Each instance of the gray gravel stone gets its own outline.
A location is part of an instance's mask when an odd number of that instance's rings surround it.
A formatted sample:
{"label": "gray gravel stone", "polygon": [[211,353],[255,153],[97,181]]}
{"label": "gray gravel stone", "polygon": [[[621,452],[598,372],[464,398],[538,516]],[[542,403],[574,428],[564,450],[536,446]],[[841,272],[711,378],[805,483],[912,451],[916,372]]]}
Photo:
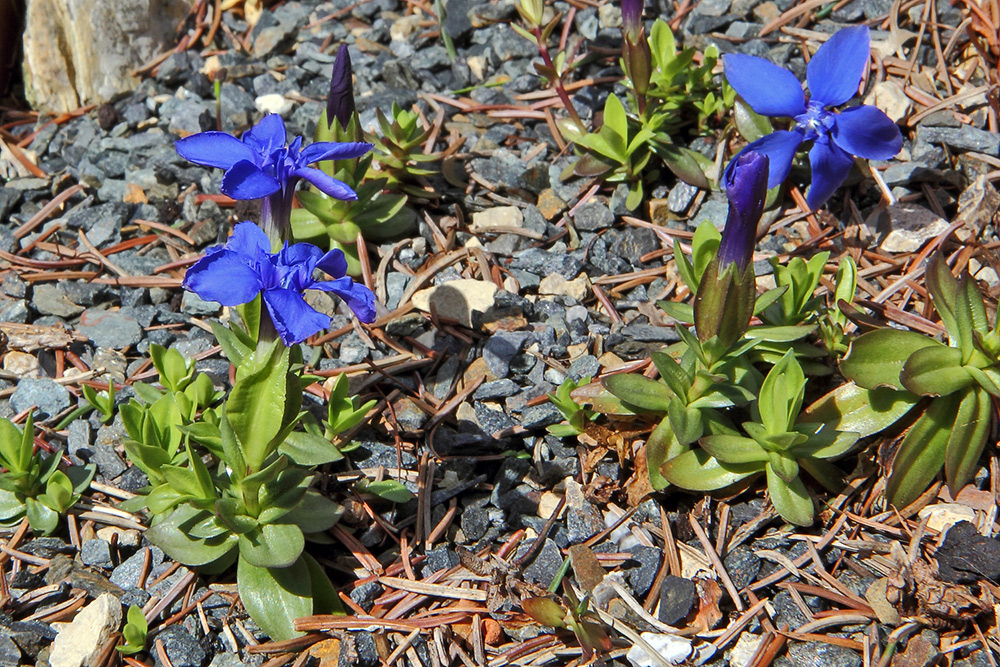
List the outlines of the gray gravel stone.
{"label": "gray gravel stone", "polygon": [[41,283],[34,288],[31,303],[34,310],[43,315],[52,315],[66,319],[74,317],[85,309],[71,300],[66,292],[65,286],[54,283]]}
{"label": "gray gravel stone", "polygon": [[[145,550],[140,550],[116,567],[110,576],[110,581],[125,590],[137,588],[139,584],[139,579],[142,572],[145,555]],[[151,567],[155,567],[163,563],[164,553],[157,546],[149,547],[151,551]]]}
{"label": "gray gravel stone", "polygon": [[1000,153],[1000,135],[966,125],[957,128],[931,127],[922,125],[917,128],[917,138],[930,143],[944,144],[956,149],[972,151],[993,155]]}
{"label": "gray gravel stone", "polygon": [[615,218],[609,207],[600,202],[593,201],[582,205],[577,209],[572,221],[579,231],[595,231],[609,228],[614,222]]}
{"label": "gray gravel stone", "polygon": [[787,648],[788,656],[797,667],[859,667],[862,663],[862,657],[848,648],[820,642],[801,642],[791,641]]}
{"label": "gray gravel stone", "polygon": [[[161,632],[155,637],[163,644],[164,652],[173,667],[201,667],[207,657],[205,650],[191,634],[181,624],[174,624]],[[153,655],[156,667],[166,667],[160,659],[159,651],[154,651]]]}
{"label": "gray gravel stone", "polygon": [[695,584],[689,579],[668,575],[661,584],[658,617],[660,621],[669,625],[676,625],[689,614],[697,598],[697,592]]}
{"label": "gray gravel stone", "polygon": [[77,330],[91,339],[96,346],[121,350],[138,344],[142,338],[142,329],[135,319],[119,311],[113,311],[93,308],[83,312]]}
{"label": "gray gravel stone", "polygon": [[532,335],[530,332],[517,332],[497,331],[487,341],[483,350],[483,358],[489,369],[496,377],[503,378],[509,373],[511,362]]}
{"label": "gray gravel stone", "polygon": [[10,404],[16,414],[33,406],[37,406],[36,420],[46,420],[58,414],[70,406],[71,400],[68,390],[51,379],[45,378],[19,380],[10,399]]}
{"label": "gray gravel stone", "polygon": [[[546,538],[545,542],[533,560],[524,570],[524,576],[526,580],[544,587],[549,586],[554,579],[562,565],[563,560],[561,552],[556,543],[550,538]],[[534,539],[522,545],[517,552],[516,559],[523,558],[534,543]]]}
{"label": "gray gravel stone", "polygon": [[109,543],[102,539],[91,539],[84,542],[80,552],[81,559],[84,564],[90,566],[108,569],[113,567]]}

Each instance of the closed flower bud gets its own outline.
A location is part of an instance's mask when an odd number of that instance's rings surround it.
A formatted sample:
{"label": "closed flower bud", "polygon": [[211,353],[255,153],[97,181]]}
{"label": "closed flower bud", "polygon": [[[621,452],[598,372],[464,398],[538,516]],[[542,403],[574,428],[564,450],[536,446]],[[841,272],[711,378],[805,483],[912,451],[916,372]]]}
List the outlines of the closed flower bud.
{"label": "closed flower bud", "polygon": [[341,128],[347,128],[351,118],[355,111],[355,103],[353,93],[352,70],[351,62],[347,46],[342,44],[339,50],[334,63],[326,109],[328,125],[332,127],[334,118],[339,122]]}
{"label": "closed flower bud", "polygon": [[642,19],[643,7],[644,3],[643,0],[622,0],[621,9],[623,32],[627,41],[635,45],[640,41],[643,28]]}
{"label": "closed flower bud", "polygon": [[737,342],[746,331],[753,313],[756,296],[755,276],[752,267],[751,259],[756,240],[757,226],[762,215],[767,189],[768,157],[749,151],[739,156],[735,165],[726,175],[725,185],[729,202],[729,213],[716,256],[707,267],[697,291],[694,307],[695,324],[699,340],[705,342],[716,336],[727,348]]}

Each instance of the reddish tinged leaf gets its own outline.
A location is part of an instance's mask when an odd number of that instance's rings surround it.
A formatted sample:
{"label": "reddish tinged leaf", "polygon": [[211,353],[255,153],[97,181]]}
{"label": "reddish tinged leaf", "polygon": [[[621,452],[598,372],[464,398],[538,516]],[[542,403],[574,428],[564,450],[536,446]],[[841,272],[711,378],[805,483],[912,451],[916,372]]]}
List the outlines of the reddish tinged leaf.
{"label": "reddish tinged leaf", "polygon": [[523,610],[532,618],[538,622],[549,627],[556,628],[563,628],[568,627],[565,620],[566,614],[566,610],[559,604],[549,598],[539,597],[534,597],[522,600],[521,605]]}

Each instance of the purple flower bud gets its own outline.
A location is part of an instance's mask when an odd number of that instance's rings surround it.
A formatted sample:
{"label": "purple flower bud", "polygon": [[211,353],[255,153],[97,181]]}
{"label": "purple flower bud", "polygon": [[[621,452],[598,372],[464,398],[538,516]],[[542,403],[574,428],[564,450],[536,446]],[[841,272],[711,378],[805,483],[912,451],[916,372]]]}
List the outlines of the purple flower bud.
{"label": "purple flower bud", "polygon": [[621,9],[623,31],[627,40],[634,44],[638,42],[640,33],[643,28],[642,21],[642,16],[644,4],[644,0],[622,0]]}
{"label": "purple flower bud", "polygon": [[725,173],[725,186],[729,203],[729,209],[726,223],[718,250],[719,270],[720,275],[730,264],[735,264],[737,272],[741,274],[750,263],[756,240],[757,227],[763,211],[767,190],[769,160],[767,156],[748,150],[737,157],[735,166]]}
{"label": "purple flower bud", "polygon": [[353,93],[352,70],[351,62],[347,46],[345,44],[341,44],[333,66],[330,89],[327,101],[327,124],[332,127],[333,119],[337,119],[340,124],[341,128],[346,128],[355,110],[355,103]]}

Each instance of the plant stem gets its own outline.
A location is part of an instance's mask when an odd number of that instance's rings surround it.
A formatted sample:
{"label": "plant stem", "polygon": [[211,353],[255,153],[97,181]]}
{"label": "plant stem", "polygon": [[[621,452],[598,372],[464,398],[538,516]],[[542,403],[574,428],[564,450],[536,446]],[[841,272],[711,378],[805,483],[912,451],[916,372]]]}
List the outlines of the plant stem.
{"label": "plant stem", "polygon": [[536,25],[533,30],[539,51],[545,65],[555,73],[554,78],[550,80],[568,113],[581,132],[586,134],[587,130],[586,127],[574,106],[563,84],[561,75],[557,72],[546,43],[543,37],[541,27]]}

